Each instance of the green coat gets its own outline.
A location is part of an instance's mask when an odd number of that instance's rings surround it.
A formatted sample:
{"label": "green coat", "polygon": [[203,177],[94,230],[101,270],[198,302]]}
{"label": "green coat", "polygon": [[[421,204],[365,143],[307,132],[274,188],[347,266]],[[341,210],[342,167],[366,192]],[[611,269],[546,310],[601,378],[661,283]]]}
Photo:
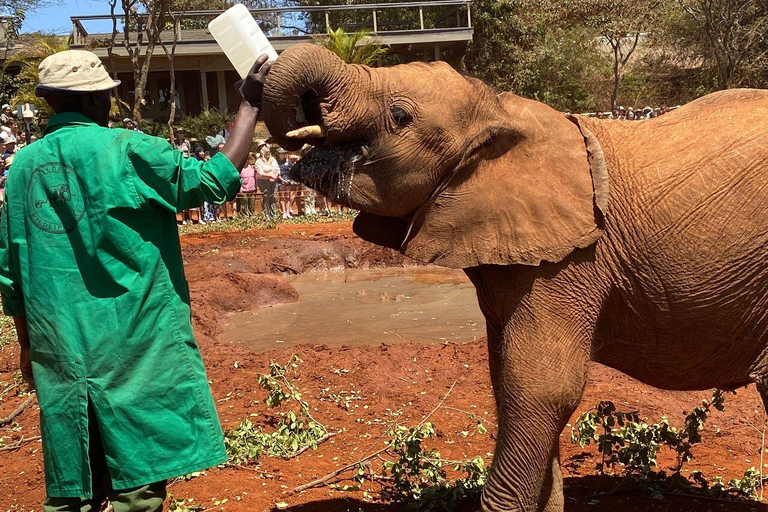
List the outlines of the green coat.
{"label": "green coat", "polygon": [[43,138],[19,151],[9,174],[0,230],[0,287],[5,314],[27,317],[34,379],[38,390],[47,492],[50,497],[90,497],[91,487],[88,454],[88,403],[93,407],[114,489],[135,487],[210,467],[226,461],[222,432],[190,323],[190,303],[175,216],[176,212],[201,205],[204,200],[217,204],[234,197],[240,188],[239,172],[222,153],[205,163],[184,157],[164,140],[134,131],[102,128],[80,114],[66,113],[52,117]]}

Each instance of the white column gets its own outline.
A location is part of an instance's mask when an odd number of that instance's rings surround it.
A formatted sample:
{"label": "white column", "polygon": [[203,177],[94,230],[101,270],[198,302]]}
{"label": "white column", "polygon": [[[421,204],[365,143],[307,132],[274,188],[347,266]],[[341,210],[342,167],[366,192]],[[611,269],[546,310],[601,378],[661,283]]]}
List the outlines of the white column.
{"label": "white column", "polygon": [[219,101],[219,107],[220,111],[225,112],[227,109],[227,100],[225,79],[225,75],[224,71],[217,71],[217,81]]}
{"label": "white column", "polygon": [[207,76],[206,72],[202,71],[200,72],[201,82],[201,92],[202,106],[205,111],[209,108],[209,103],[207,83]]}

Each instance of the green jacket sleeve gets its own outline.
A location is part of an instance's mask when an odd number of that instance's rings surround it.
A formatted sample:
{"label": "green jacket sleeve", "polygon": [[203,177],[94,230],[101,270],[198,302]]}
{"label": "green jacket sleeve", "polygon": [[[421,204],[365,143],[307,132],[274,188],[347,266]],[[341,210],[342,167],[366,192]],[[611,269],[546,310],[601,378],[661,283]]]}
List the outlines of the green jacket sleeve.
{"label": "green jacket sleeve", "polygon": [[129,158],[135,171],[134,180],[138,192],[142,199],[152,201],[170,210],[177,212],[202,205],[203,201],[218,204],[234,199],[240,188],[240,173],[224,154],[218,154],[206,163],[193,158],[184,157],[180,151],[174,149],[166,140],[156,137],[141,135],[140,142],[129,149]]}
{"label": "green jacket sleeve", "polygon": [[9,316],[26,316],[23,296],[21,286],[21,279],[18,261],[18,254],[14,249],[14,245],[11,238],[9,213],[8,190],[6,186],[6,196],[0,220],[0,293],[2,297],[3,312]]}

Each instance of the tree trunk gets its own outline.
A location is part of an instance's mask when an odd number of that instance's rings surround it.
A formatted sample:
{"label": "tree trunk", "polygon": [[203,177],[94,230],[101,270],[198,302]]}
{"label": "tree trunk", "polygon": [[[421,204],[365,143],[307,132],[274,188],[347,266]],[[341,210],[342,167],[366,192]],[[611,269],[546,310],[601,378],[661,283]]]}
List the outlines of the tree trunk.
{"label": "tree trunk", "polygon": [[[114,50],[117,32],[117,19],[115,11],[117,4],[117,0],[110,0],[109,2],[111,18],[112,18],[112,32],[108,47],[107,46],[108,58],[108,62],[113,79],[117,80],[117,74],[115,61]],[[113,91],[114,96],[120,117],[122,117],[123,111],[122,104],[119,93],[118,88],[114,88]]]}
{"label": "tree trunk", "polygon": [[620,63],[619,50],[620,40],[616,45],[612,40],[610,43],[613,49],[614,58],[613,67],[613,75],[614,81],[613,88],[611,96],[611,111],[615,110],[617,103],[620,84]]}

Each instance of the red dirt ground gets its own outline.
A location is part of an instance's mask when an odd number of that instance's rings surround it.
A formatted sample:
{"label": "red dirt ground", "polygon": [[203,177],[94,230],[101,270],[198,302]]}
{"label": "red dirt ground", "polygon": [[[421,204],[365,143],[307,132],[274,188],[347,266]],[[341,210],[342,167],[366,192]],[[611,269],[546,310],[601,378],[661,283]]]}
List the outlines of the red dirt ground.
{"label": "red dirt ground", "polygon": [[[291,510],[306,512],[399,511],[403,505],[378,502],[380,486],[367,483],[361,491],[347,492],[324,486],[291,496],[290,489],[330,472],[384,446],[380,439],[395,411],[402,411],[399,422],[413,426],[434,409],[456,381],[442,408],[430,416],[440,435],[429,443],[446,458],[459,459],[483,455],[489,463],[494,442],[491,433],[481,435],[466,410],[492,423],[496,421],[488,374],[485,339],[465,345],[427,345],[416,343],[335,349],[309,344],[258,355],[215,339],[221,332],[219,321],[229,312],[298,299],[297,294],[280,274],[339,267],[376,267],[411,264],[394,252],[369,245],[352,235],[349,223],[306,225],[280,225],[276,230],[184,235],[184,256],[193,299],[193,320],[223,427],[231,428],[248,416],[256,425],[267,425],[271,417],[255,378],[266,371],[270,360],[286,361],[294,351],[303,359],[295,378],[318,419],[339,435],[290,461],[266,457],[246,468],[210,469],[202,476],[172,484],[170,491],[176,498],[192,499],[207,510],[245,512],[273,510],[276,502],[286,502]],[[740,503],[676,496],[655,500],[636,492],[619,492],[594,499],[594,494],[615,487],[616,479],[596,476],[594,450],[585,452],[570,443],[568,428],[561,436],[567,511],[767,511],[768,506],[757,502]],[[746,468],[760,465],[761,434],[766,418],[758,395],[752,385],[727,398],[725,412],[713,414],[703,433],[704,442],[694,448],[695,458],[686,468],[701,471],[709,478],[720,475],[727,480],[741,475]],[[640,415],[656,421],[664,414],[677,426],[686,414],[711,392],[668,392],[643,385],[618,372],[595,364],[578,414],[594,406],[600,400],[612,400],[622,409],[640,411]],[[44,495],[42,456],[39,442],[34,441],[17,450],[0,452],[0,511],[39,511]],[[39,433],[37,407],[29,407],[10,425],[0,428],[7,445]],[[0,391],[13,380],[18,356],[15,346],[0,351]],[[0,400],[0,418],[6,415],[24,400],[12,393]],[[360,397],[347,408],[329,397],[353,392]],[[671,465],[674,457],[666,453],[660,460],[662,467]],[[476,511],[477,503],[466,508]]]}

